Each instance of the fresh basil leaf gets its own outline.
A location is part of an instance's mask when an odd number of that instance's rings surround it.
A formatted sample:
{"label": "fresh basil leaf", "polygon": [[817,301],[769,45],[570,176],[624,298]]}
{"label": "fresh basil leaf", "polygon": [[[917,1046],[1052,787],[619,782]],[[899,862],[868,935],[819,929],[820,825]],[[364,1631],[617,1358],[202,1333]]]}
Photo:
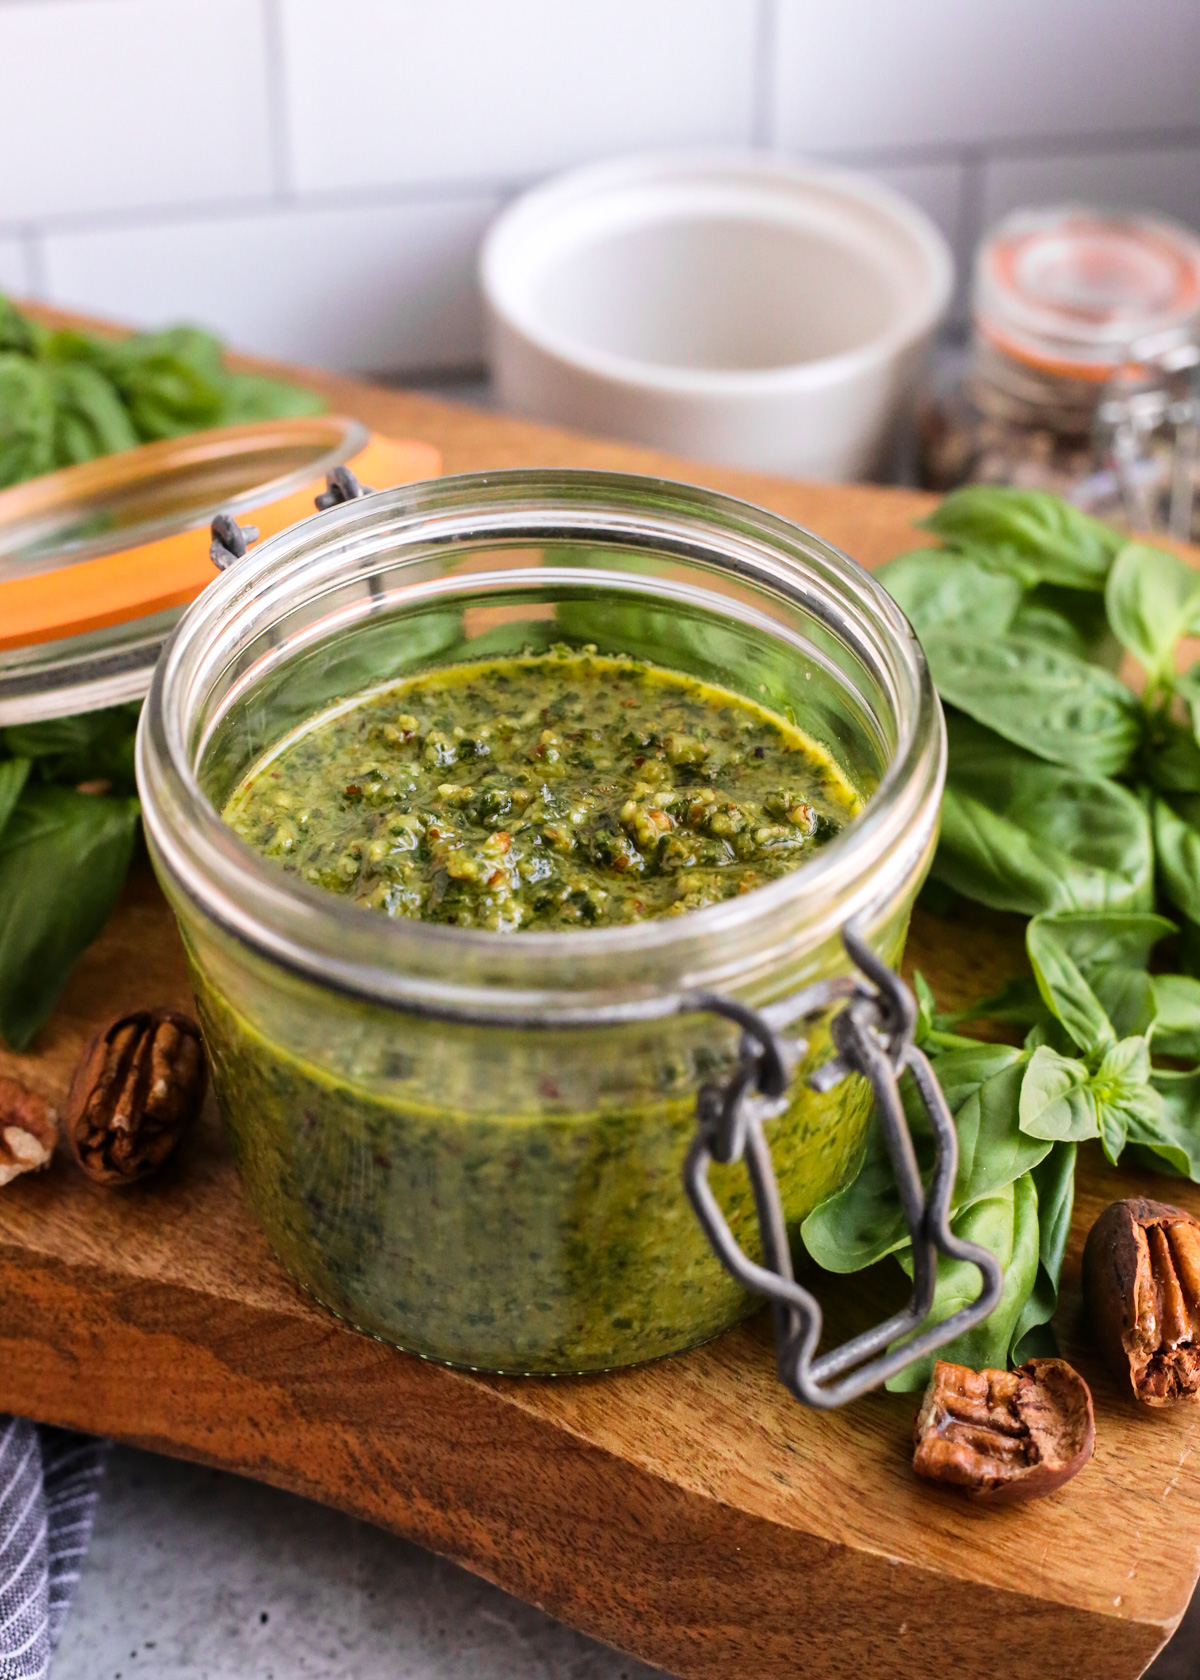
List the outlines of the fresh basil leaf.
{"label": "fresh basil leaf", "polygon": [[0,838],[0,1034],[14,1050],[22,1050],[50,1013],[76,959],[99,932],[115,904],[128,868],[139,821],[136,801],[89,796],[55,786],[26,786]]}
{"label": "fresh basil leaf", "polygon": [[1172,687],[1184,702],[1190,718],[1192,740],[1200,745],[1200,664],[1195,664],[1185,673],[1173,676]]}
{"label": "fresh basil leaf", "polygon": [[931,988],[919,970],[914,975],[914,991],[918,1005],[917,1020],[914,1032],[915,1042],[922,1045],[932,1031],[936,1013],[936,1000]]}
{"label": "fresh basil leaf", "polygon": [[1039,927],[1048,930],[1090,983],[1114,966],[1145,968],[1156,945],[1176,931],[1175,924],[1163,916],[1147,912],[1103,911],[1061,911],[1039,917]]}
{"label": "fresh basil leaf", "polygon": [[37,773],[42,779],[74,785],[83,781],[110,780],[118,792],[134,792],[134,745],[141,702],[133,702],[101,710],[9,727],[0,732],[6,751],[35,760]]}
{"label": "fresh basil leaf", "polygon": [[933,678],[942,698],[994,732],[1042,758],[1091,775],[1112,776],[1124,769],[1141,741],[1143,713],[1136,696],[1110,672],[1040,645],[1002,636],[986,637],[942,627],[934,629],[923,641]]}
{"label": "fresh basil leaf", "polygon": [[949,781],[943,805],[941,840],[934,867],[939,882],[993,908],[1028,914],[1059,908],[1149,909],[1153,898],[1154,852],[1149,819],[1141,803],[1130,791],[1109,779],[1088,777],[1034,758],[958,713],[947,714],[949,741]]}
{"label": "fresh basil leaf", "polygon": [[951,625],[981,635],[1002,635],[1022,602],[1022,588],[1016,578],[987,569],[971,559],[942,550],[925,549],[898,556],[874,574],[905,613],[920,638],[938,626]]}
{"label": "fresh basil leaf", "polygon": [[[1024,1308],[1036,1284],[1039,1265],[1039,1230],[1037,1194],[1031,1174],[1026,1174],[961,1212],[951,1223],[956,1236],[991,1250],[1005,1270],[1000,1303],[981,1325],[952,1340],[947,1346],[905,1368],[886,1384],[891,1392],[909,1392],[926,1387],[936,1359],[946,1360],[980,1368],[1006,1368]],[[981,1274],[968,1262],[940,1259],[933,1305],[922,1328],[942,1322],[977,1298]]]}
{"label": "fresh basil leaf", "polygon": [[1028,1027],[1047,1023],[1055,1019],[1042,998],[1034,980],[1022,977],[1007,981],[997,993],[980,999],[948,1018],[952,1025],[981,1021],[990,1021]]}
{"label": "fresh basil leaf", "polygon": [[23,315],[7,297],[0,293],[0,352],[17,352],[30,358],[37,355],[46,334],[45,328]]}
{"label": "fresh basil leaf", "polygon": [[1130,1117],[1126,1139],[1139,1160],[1149,1156],[1149,1165],[1200,1182],[1200,1072],[1180,1075],[1156,1072],[1152,1081],[1161,1101],[1157,1116],[1137,1114]]}
{"label": "fresh basil leaf", "polygon": [[1147,967],[1154,946],[1177,930],[1166,918],[1146,913],[1108,912],[1060,912],[1039,917],[1039,927],[1054,938],[1091,988],[1118,1038],[1147,1034],[1158,1010]]}
{"label": "fresh basil leaf", "polygon": [[1094,1051],[1113,1042],[1115,1037],[1111,1023],[1071,952],[1071,929],[1053,915],[1033,917],[1026,930],[1026,946],[1039,990],[1047,1005],[1066,1030],[1072,1041],[1084,1051]]}
{"label": "fresh basil leaf", "polygon": [[1,836],[16,806],[27,779],[31,765],[29,758],[11,758],[0,762],[0,834]]}
{"label": "fresh basil leaf", "polygon": [[1200,922],[1200,833],[1180,817],[1165,799],[1159,798],[1154,800],[1153,813],[1154,834],[1159,877],[1166,895],[1192,922]]}
{"label": "fresh basil leaf", "polygon": [[1035,570],[1040,580],[1073,588],[1102,591],[1110,564],[1125,540],[1122,536],[1049,492],[989,486],[968,486],[951,492],[921,524],[951,545],[981,545],[1001,552],[1008,551]]}
{"label": "fresh basil leaf", "polygon": [[1156,1005],[1156,1013],[1152,1041],[1153,1049],[1166,1055],[1200,1060],[1200,980],[1188,975],[1176,974],[1157,974],[1151,977]]}
{"label": "fresh basil leaf", "polygon": [[1056,1339],[1049,1325],[1056,1305],[1073,1209],[1077,1145],[1059,1142],[1031,1173],[1038,1200],[1039,1262],[1035,1284],[1018,1318],[1009,1355],[1012,1365],[1018,1365],[1033,1357],[1053,1357],[1058,1351]]}
{"label": "fresh basil leaf", "polygon": [[1179,639],[1200,626],[1200,573],[1171,553],[1132,542],[1121,549],[1111,567],[1105,589],[1106,609],[1114,633],[1145,670],[1151,690],[1174,673],[1176,647]]}
{"label": "fresh basil leaf", "polygon": [[67,363],[52,369],[52,385],[55,408],[54,448],[56,465],[62,467],[89,461],[97,457],[136,447],[139,440],[119,395],[109,379],[98,369],[83,363]]}
{"label": "fresh basil leaf", "polygon": [[1143,1037],[1130,1037],[1111,1047],[1104,1055],[1091,1082],[1096,1101],[1101,1141],[1108,1159],[1115,1165],[1121,1156],[1131,1124],[1135,1122],[1142,1128],[1154,1128],[1162,1116],[1162,1098],[1149,1082],[1151,1070],[1148,1045]]}
{"label": "fresh basil leaf", "polygon": [[1144,969],[1115,965],[1096,974],[1093,983],[1093,989],[1118,1038],[1145,1037],[1151,1032],[1157,1017],[1157,999],[1151,975]]}
{"label": "fresh basil leaf", "polygon": [[1143,752],[1141,765],[1154,787],[1166,793],[1200,794],[1200,747],[1192,735],[1168,719],[1160,723],[1156,731],[1157,738]]}
{"label": "fresh basil leaf", "polygon": [[[1016,1119],[1024,1057],[1010,1046],[980,1044],[974,1049],[948,1051],[937,1059],[938,1078],[955,1121],[959,1139],[959,1163],[951,1206],[955,1209],[993,1191],[1040,1162],[1050,1145],[1021,1135]],[[861,1171],[852,1183],[820,1205],[804,1222],[800,1232],[806,1249],[823,1269],[840,1273],[860,1270],[908,1244],[909,1237],[890,1160],[879,1124],[873,1120]],[[934,1157],[932,1133],[909,1080],[904,1081],[905,1108],[923,1176],[928,1180]]]}
{"label": "fresh basil leaf", "polygon": [[222,425],[246,424],[264,420],[314,415],[324,412],[328,405],[317,393],[305,387],[259,375],[226,373],[223,380],[223,391],[220,421]]}
{"label": "fresh basil leaf", "polygon": [[1038,641],[1116,673],[1124,657],[1124,650],[1108,624],[1103,595],[1041,583],[1027,594],[1010,627],[1010,634],[1021,639]]}
{"label": "fresh basil leaf", "polygon": [[52,470],[55,465],[54,433],[55,423],[55,404],[51,379],[46,367],[22,354],[0,352],[0,489]]}
{"label": "fresh basil leaf", "polygon": [[1096,1137],[1099,1131],[1096,1104],[1091,1088],[1088,1069],[1082,1062],[1063,1056],[1046,1044],[1035,1049],[1024,1072],[1020,1093],[1019,1122],[1022,1131],[1032,1137],[1059,1142],[1077,1142]]}
{"label": "fresh basil leaf", "polygon": [[1013,616],[1007,627],[1008,634],[1021,641],[1041,644],[1054,651],[1082,660],[1089,660],[1089,646],[1083,634],[1067,615],[1045,606],[1026,600]]}

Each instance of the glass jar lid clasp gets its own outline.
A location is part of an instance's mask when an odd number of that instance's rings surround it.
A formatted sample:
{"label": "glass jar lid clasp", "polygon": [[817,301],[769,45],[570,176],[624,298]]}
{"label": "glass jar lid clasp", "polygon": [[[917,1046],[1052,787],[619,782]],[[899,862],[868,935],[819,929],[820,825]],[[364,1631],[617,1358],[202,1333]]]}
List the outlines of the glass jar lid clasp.
{"label": "glass jar lid clasp", "polygon": [[[697,1129],[683,1169],[686,1192],[709,1242],[724,1267],[746,1288],[773,1302],[779,1379],[801,1403],[819,1409],[837,1408],[878,1386],[905,1366],[980,1324],[998,1305],[1003,1285],[1002,1266],[989,1250],[956,1237],[950,1226],[951,1198],[957,1169],[958,1141],[954,1121],[929,1060],[913,1040],[917,1005],[905,983],[870,949],[860,920],[844,927],[842,941],[858,973],[821,982],[759,1011],[713,993],[696,993],[688,1000],[692,1008],[719,1014],[743,1028],[737,1067],[727,1079],[704,1084],[697,1097]],[[912,1288],[907,1306],[870,1330],[817,1357],[822,1327],[821,1304],[794,1277],[785,1218],[763,1123],[786,1109],[792,1075],[806,1047],[804,1039],[784,1037],[784,1028],[820,1014],[844,999],[830,1026],[836,1053],[808,1077],[811,1088],[825,1092],[854,1072],[866,1079],[872,1091],[912,1245]],[[744,1161],[751,1181],[765,1263],[754,1262],[738,1244],[709,1182],[709,1166]],[[939,1254],[975,1265],[982,1278],[977,1297],[945,1320],[921,1330],[933,1302]],[[898,1083],[909,1072],[933,1131],[936,1155],[928,1187],[923,1182]]]}

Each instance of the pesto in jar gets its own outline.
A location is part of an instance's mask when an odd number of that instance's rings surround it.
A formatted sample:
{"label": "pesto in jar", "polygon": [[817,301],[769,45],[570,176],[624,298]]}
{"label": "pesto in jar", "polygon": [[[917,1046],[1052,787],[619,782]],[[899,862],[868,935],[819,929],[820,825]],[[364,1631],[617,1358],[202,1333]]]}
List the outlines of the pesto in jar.
{"label": "pesto in jar", "polygon": [[496,931],[571,930],[635,922],[697,909],[748,891],[795,869],[854,815],[860,801],[830,758],[793,723],[730,692],[645,662],[558,647],[549,653],[445,667],[345,703],[306,723],[243,781],[226,804],[224,818],[250,845],[307,881],[384,914]]}
{"label": "pesto in jar", "polygon": [[[510,1371],[583,1372],[633,1364],[695,1345],[756,1306],[711,1253],[681,1185],[699,1085],[735,1066],[737,1030],[695,1013],[647,1025],[553,1032],[404,1016],[261,966],[211,932],[188,950],[216,1087],[242,1179],[259,1220],[291,1275],[357,1327],[447,1363]],[[472,928],[573,932],[679,914],[747,892],[798,867],[860,809],[860,799],[832,760],[793,723],[733,693],[643,661],[568,649],[441,668],[336,704],[292,732],[249,772],[224,805],[224,817],[246,841],[287,870],[374,912]],[[870,1103],[858,1080],[816,1093],[803,1076],[829,1054],[828,1022],[814,1023],[788,1105],[766,1127],[789,1228],[848,1179],[860,1157]],[[743,1167],[714,1167],[712,1184],[738,1241],[758,1255],[756,1208]]]}

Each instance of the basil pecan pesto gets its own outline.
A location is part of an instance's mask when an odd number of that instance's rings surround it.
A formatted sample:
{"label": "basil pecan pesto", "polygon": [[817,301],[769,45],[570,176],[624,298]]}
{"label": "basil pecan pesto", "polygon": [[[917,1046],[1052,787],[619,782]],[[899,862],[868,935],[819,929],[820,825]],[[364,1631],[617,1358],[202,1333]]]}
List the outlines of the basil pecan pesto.
{"label": "basil pecan pesto", "polygon": [[388,915],[494,930],[561,930],[635,922],[695,909],[741,894],[794,870],[858,811],[859,798],[829,757],[793,723],[731,692],[643,661],[563,648],[545,653],[444,667],[346,702],[309,721],[248,775],[226,804],[224,818],[250,845],[306,880]]}

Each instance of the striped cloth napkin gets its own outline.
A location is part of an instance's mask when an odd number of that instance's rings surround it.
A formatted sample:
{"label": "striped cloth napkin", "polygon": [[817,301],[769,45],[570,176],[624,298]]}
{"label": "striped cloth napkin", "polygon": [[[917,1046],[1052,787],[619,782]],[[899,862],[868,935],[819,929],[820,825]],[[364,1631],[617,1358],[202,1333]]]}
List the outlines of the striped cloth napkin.
{"label": "striped cloth napkin", "polygon": [[91,1532],[108,1443],[0,1414],[0,1680],[45,1680],[71,1603]]}

